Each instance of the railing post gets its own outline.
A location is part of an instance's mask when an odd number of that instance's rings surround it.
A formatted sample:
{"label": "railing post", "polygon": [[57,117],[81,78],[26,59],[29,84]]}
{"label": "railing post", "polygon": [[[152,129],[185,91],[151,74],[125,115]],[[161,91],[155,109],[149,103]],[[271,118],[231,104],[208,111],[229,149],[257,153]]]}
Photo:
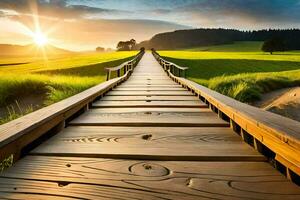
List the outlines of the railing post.
{"label": "railing post", "polygon": [[107,73],[107,80],[106,78],[107,81],[110,80],[110,70],[108,70]]}
{"label": "railing post", "polygon": [[118,69],[117,72],[117,76],[120,77],[120,69]]}

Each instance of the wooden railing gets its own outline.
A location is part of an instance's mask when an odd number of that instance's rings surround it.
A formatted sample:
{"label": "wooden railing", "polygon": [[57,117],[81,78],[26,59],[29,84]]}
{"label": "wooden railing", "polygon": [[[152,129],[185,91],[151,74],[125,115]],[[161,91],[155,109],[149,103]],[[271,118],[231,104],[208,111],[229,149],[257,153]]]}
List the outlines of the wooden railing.
{"label": "wooden railing", "polygon": [[159,54],[153,49],[152,48],[152,53],[153,55],[163,68],[166,72],[169,71],[174,75],[177,76],[182,77],[186,77],[186,72],[188,69],[188,67],[182,67],[178,65],[171,62],[165,60],[161,58]]}
{"label": "wooden railing", "polygon": [[[184,87],[189,89],[203,101],[215,112],[223,119],[230,122],[232,129],[241,136],[243,140],[252,146],[258,151],[267,157],[268,157],[272,165],[294,182],[300,183],[300,123],[298,122],[270,112],[242,103],[231,98],[209,89],[192,81],[176,76],[169,70],[167,72],[170,78]],[[157,56],[157,53],[153,52],[153,54],[160,63],[166,62],[162,58]]]}
{"label": "wooden railing", "polygon": [[[15,161],[24,155],[41,142],[55,134],[68,125],[68,122],[91,107],[92,102],[102,97],[106,93],[124,81],[128,79],[131,74],[133,67],[126,69],[126,70],[124,75],[110,80],[93,87],[73,96],[54,104],[36,111],[0,126],[0,161],[4,160],[4,159],[13,155]],[[140,52],[133,60],[129,61],[131,66],[135,66],[142,56],[144,52]]]}
{"label": "wooden railing", "polygon": [[112,72],[116,72],[116,76],[119,77],[121,76],[121,72],[123,72],[123,74],[126,74],[128,71],[132,71],[135,67],[142,57],[144,53],[144,50],[142,50],[131,60],[126,62],[121,64],[121,65],[114,67],[106,68],[107,74],[107,81],[111,79]]}

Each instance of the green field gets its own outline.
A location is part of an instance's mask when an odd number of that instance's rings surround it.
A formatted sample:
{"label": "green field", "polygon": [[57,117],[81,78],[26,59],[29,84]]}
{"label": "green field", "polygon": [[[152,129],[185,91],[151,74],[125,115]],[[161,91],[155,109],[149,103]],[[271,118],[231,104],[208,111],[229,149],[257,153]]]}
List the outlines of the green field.
{"label": "green field", "polygon": [[133,57],[138,52],[130,52],[93,53],[89,54],[73,54],[61,56],[50,57],[46,60],[40,58],[22,57],[0,57],[0,107],[4,110],[8,110],[8,115],[0,119],[0,124],[18,117],[21,115],[33,111],[32,107],[25,108],[19,105],[18,102],[22,97],[35,96],[39,95],[44,96],[43,105],[48,105],[56,102],[80,92],[88,88],[105,81],[106,75],[105,68],[116,66]]}
{"label": "green field", "polygon": [[244,41],[242,42],[234,42],[233,44],[217,45],[211,46],[195,47],[197,48],[183,49],[186,51],[201,51],[220,52],[251,52],[260,51],[260,50],[262,46],[263,42],[250,42]]}
{"label": "green field", "polygon": [[[240,51],[240,44],[237,45],[237,52],[232,52],[234,45],[229,45],[228,51],[226,51],[226,45],[222,45],[218,48],[224,50],[223,52],[207,51],[190,51],[190,49],[178,51],[159,51],[160,55],[164,57],[168,60],[184,67],[189,67],[188,74],[187,72],[188,78],[205,86],[244,102],[252,102],[259,99],[262,93],[286,87],[300,85],[300,52],[279,52],[272,55],[258,51],[250,51],[255,44],[248,43],[243,47],[245,51]],[[248,51],[246,51],[249,46]]]}

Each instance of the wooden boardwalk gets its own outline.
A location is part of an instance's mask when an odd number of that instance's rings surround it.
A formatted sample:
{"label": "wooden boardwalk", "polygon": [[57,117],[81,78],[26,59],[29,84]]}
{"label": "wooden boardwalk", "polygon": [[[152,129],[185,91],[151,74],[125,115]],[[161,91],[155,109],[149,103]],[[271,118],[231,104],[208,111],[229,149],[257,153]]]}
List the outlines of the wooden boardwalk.
{"label": "wooden boardwalk", "polygon": [[231,129],[229,122],[223,120],[193,93],[170,79],[151,53],[146,53],[128,80],[107,93],[104,97],[93,103],[89,110],[70,121],[67,127],[57,134],[36,147],[14,165],[1,174],[0,183],[0,199],[181,199],[300,199],[300,188],[272,167],[264,156],[242,140],[240,136]]}

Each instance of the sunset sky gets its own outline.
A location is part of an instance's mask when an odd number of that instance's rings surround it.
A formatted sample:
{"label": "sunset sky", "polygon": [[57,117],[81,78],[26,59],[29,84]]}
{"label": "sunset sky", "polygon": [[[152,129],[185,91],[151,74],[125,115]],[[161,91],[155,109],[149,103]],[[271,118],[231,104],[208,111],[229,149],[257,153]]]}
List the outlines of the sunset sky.
{"label": "sunset sky", "polygon": [[114,48],[119,40],[127,40],[133,38],[139,41],[150,39],[156,33],[183,29],[209,27],[233,28],[247,30],[270,28],[300,28],[300,0],[157,0],[47,0],[0,0],[0,43],[13,44],[27,44],[33,42],[32,35],[40,26],[40,31],[46,34],[51,44],[60,47],[75,50],[92,50],[97,46],[110,47]]}

